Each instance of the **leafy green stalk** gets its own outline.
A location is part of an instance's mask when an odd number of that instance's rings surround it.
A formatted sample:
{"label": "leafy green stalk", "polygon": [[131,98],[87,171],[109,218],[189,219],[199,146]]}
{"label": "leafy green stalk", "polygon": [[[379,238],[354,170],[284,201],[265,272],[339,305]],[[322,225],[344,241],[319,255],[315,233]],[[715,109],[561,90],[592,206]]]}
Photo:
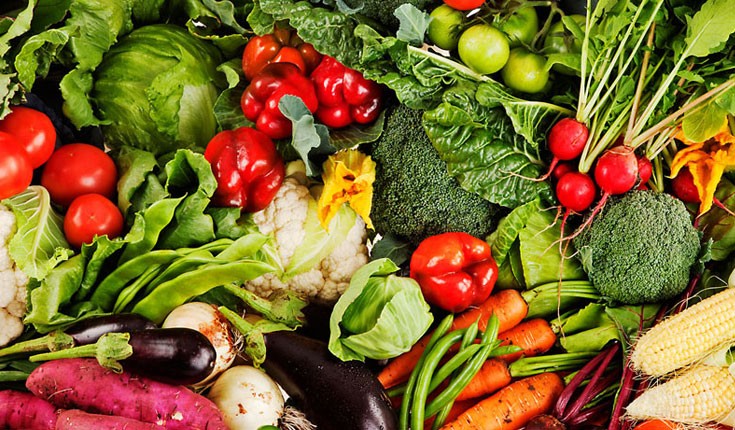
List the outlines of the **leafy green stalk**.
{"label": "leafy green stalk", "polygon": [[264,362],[266,355],[265,334],[277,331],[289,331],[294,329],[284,324],[272,321],[252,315],[247,319],[226,307],[222,306],[218,309],[239,333],[243,336],[244,342],[243,348],[244,352],[252,361],[255,367],[259,367]]}
{"label": "leafy green stalk", "polygon": [[512,363],[508,366],[511,376],[515,378],[521,378],[547,372],[553,372],[574,370],[578,370],[590,361],[590,359],[596,356],[598,352],[592,351],[583,351],[579,352],[570,352],[558,354],[543,355],[534,357],[523,357]]}
{"label": "leafy green stalk", "polygon": [[276,322],[281,323],[291,328],[296,328],[302,325],[304,321],[304,315],[302,311],[307,303],[297,296],[295,292],[288,290],[280,290],[274,293],[274,295],[268,299],[263,298],[246,289],[233,284],[229,284],[224,286],[227,291],[239,298],[249,307],[267,319]]}

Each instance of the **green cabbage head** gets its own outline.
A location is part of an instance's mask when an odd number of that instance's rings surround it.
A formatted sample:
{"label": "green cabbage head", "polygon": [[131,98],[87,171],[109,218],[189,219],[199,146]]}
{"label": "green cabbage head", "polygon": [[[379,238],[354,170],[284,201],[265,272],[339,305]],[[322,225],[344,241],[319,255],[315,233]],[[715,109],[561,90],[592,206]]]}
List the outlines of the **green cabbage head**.
{"label": "green cabbage head", "polygon": [[95,73],[95,81],[91,95],[98,109],[106,144],[113,149],[126,145],[146,150],[158,154],[168,153],[180,148],[204,147],[217,130],[213,107],[219,91],[214,82],[217,76],[216,67],[221,63],[221,56],[216,48],[194,37],[183,28],[165,24],[143,26],[131,32],[110,49]]}

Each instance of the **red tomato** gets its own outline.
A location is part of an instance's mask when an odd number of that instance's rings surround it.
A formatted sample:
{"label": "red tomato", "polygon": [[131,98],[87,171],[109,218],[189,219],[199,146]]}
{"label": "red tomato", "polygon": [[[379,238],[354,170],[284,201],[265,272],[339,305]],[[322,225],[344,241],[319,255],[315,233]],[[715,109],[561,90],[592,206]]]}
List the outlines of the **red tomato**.
{"label": "red tomato", "polygon": [[73,200],[66,213],[63,226],[67,241],[76,248],[80,248],[83,243],[91,243],[94,237],[106,235],[110,238],[118,237],[122,233],[124,220],[122,214],[116,205],[104,196],[92,193],[79,196]]}
{"label": "red tomato", "polygon": [[457,10],[467,11],[468,10],[472,10],[481,6],[486,2],[483,0],[444,0],[444,3],[453,8]]}
{"label": "red tomato", "polygon": [[77,197],[84,194],[96,193],[111,199],[115,194],[117,179],[117,170],[112,158],[100,149],[92,145],[81,143],[76,143],[63,146],[53,153],[44,168],[41,179],[41,185],[47,188],[53,201],[62,206],[67,207]]}
{"label": "red tomato", "polygon": [[28,154],[29,160],[34,169],[39,167],[49,159],[55,147],[56,137],[56,130],[48,116],[37,110],[21,106],[14,106],[10,114],[0,121],[0,131],[14,135],[20,144]]}
{"label": "red tomato", "polygon": [[26,189],[31,183],[33,174],[33,170],[27,154],[20,145],[15,137],[7,133],[0,132],[0,199],[4,199],[15,195]]}

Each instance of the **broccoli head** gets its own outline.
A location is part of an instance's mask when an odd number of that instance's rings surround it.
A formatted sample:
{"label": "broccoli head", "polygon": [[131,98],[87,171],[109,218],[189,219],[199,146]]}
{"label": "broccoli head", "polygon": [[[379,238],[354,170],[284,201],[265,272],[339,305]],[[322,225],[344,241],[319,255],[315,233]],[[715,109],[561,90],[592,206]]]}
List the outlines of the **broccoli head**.
{"label": "broccoli head", "polygon": [[384,235],[389,234],[416,245],[428,236],[451,231],[463,231],[478,237],[484,237],[496,227],[498,218],[502,215],[500,207],[485,200],[478,195],[464,190],[455,178],[449,175],[446,164],[442,161],[425,132],[422,123],[423,111],[413,110],[402,104],[388,110],[383,134],[372,146],[372,156],[377,165],[371,214],[376,231]]}
{"label": "broccoli head", "polygon": [[700,235],[692,225],[690,216],[682,202],[667,194],[650,191],[633,191],[623,196],[611,200],[592,222],[590,226],[574,239],[574,245],[590,280],[602,295],[623,304],[637,304],[658,302],[673,298],[683,292],[689,281],[691,269],[697,260],[701,250]]}

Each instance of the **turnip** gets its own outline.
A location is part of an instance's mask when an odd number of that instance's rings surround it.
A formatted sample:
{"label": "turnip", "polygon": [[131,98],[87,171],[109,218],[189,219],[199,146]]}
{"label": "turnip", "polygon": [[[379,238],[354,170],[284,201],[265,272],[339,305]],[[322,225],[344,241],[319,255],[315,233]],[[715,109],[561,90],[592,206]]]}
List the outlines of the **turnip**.
{"label": "turnip", "polygon": [[57,409],[50,403],[29,393],[10,390],[0,391],[0,429],[15,429],[54,430],[57,419],[55,411]]}
{"label": "turnip", "polygon": [[26,387],[39,398],[47,400],[56,407],[65,409],[76,408],[89,412],[131,418],[145,422],[158,424],[167,429],[194,430],[227,430],[222,415],[214,403],[202,396],[193,392],[185,387],[166,384],[126,372],[116,373],[99,365],[95,359],[79,359],[60,359],[44,363],[31,372],[26,382]]}
{"label": "turnip", "polygon": [[284,399],[280,387],[263,371],[247,365],[233,366],[221,374],[216,380],[209,391],[208,398],[216,404],[222,413],[226,424],[232,430],[244,430],[255,429],[265,425],[276,425],[284,409]]}

